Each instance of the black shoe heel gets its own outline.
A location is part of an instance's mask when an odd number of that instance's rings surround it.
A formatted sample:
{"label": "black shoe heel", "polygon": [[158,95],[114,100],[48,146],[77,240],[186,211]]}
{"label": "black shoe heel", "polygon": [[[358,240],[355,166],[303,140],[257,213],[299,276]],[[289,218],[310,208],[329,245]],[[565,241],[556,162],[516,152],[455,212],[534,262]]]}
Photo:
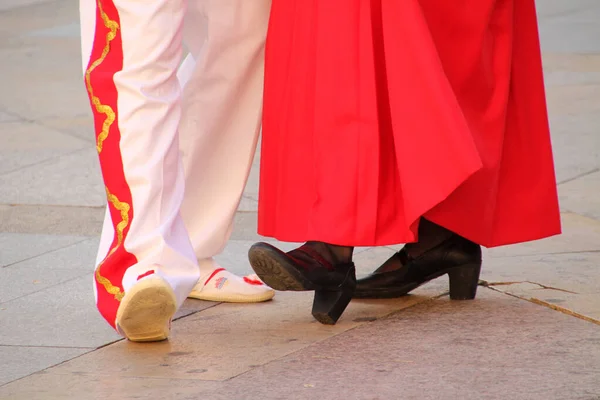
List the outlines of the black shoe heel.
{"label": "black shoe heel", "polygon": [[356,286],[355,270],[353,266],[348,272],[343,283],[337,287],[333,288],[323,288],[315,290],[315,294],[313,302],[312,314],[314,318],[322,324],[331,325],[335,324],[343,313],[352,299]]}
{"label": "black shoe heel", "polygon": [[472,263],[456,267],[448,271],[450,292],[450,298],[453,300],[471,300],[475,298],[479,281],[481,267],[481,263]]}

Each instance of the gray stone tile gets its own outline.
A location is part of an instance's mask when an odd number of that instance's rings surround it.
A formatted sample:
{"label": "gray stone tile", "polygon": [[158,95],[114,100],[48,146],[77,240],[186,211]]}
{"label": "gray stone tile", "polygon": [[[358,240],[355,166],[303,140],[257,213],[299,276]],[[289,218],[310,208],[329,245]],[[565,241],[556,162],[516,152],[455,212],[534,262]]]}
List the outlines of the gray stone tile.
{"label": "gray stone tile", "polygon": [[0,225],[4,232],[17,233],[32,233],[58,235],[99,236],[102,226],[105,211],[105,207],[52,206],[36,205],[0,205]]}
{"label": "gray stone tile", "polygon": [[62,155],[67,154],[79,149],[90,147],[88,143],[79,139],[64,134],[52,129],[30,122],[9,122],[0,124],[0,134],[2,137],[2,146],[0,149],[0,174],[19,169],[28,166],[38,164],[45,161],[58,158]]}
{"label": "gray stone tile", "polygon": [[[22,268],[24,269],[9,267],[0,269],[0,309],[3,311],[11,306],[3,303],[44,290],[48,288],[88,274],[80,269],[74,268],[58,268],[54,266],[49,269]],[[37,308],[39,304],[30,304],[30,308]]]}
{"label": "gray stone tile", "polygon": [[[558,183],[569,180],[600,167],[600,137],[597,133],[596,127],[600,124],[600,101],[596,95],[598,89],[588,91],[585,95],[577,94],[575,90],[570,90],[562,88],[549,88],[548,96],[552,137],[557,179]],[[579,108],[591,108],[595,109],[583,111]],[[575,134],[578,140],[572,140]]]}
{"label": "gray stone tile", "polygon": [[[597,95],[600,75],[600,54],[582,54],[545,52],[544,57],[548,104],[558,180],[560,182],[570,179],[600,167],[600,140],[596,128],[600,122],[600,117],[598,111],[600,107],[600,100]],[[576,134],[577,140],[572,140]]]}
{"label": "gray stone tile", "polygon": [[[26,296],[2,304],[0,314],[0,345],[59,347],[97,347],[121,339],[102,318],[96,309],[93,291],[93,272],[89,274]],[[20,327],[17,335],[13,327]]]}
{"label": "gray stone tile", "polygon": [[0,187],[4,188],[0,194],[0,203],[19,204],[97,206],[104,206],[106,202],[106,194],[102,183],[98,159],[95,148],[90,148],[65,155],[56,160],[52,160],[5,174],[0,176]]}
{"label": "gray stone tile", "polygon": [[231,240],[258,241],[264,241],[269,238],[261,237],[257,232],[257,212],[248,212],[242,211],[236,213],[234,217],[234,221],[233,230],[231,236]]}
{"label": "gray stone tile", "polygon": [[27,36],[36,37],[41,37],[60,38],[64,37],[71,38],[80,38],[80,26],[79,22],[73,22],[67,24],[61,25],[57,25],[49,28],[28,32]]}
{"label": "gray stone tile", "polygon": [[3,0],[0,4],[0,11],[5,11],[23,7],[41,4],[46,3],[51,3],[56,1],[54,0]]}
{"label": "gray stone tile", "polygon": [[[309,312],[313,293],[297,293],[283,292],[277,294],[273,301],[257,304],[221,304],[177,321],[173,326],[173,331],[169,342],[148,346],[122,341],[103,348],[88,356],[63,365],[53,371],[62,374],[87,374],[91,372],[89,366],[94,365],[94,373],[108,376],[211,380],[226,380],[264,364],[328,338],[347,331],[368,321],[383,317],[399,310],[428,300],[429,296],[422,294],[399,299],[373,302],[352,302],[341,320],[334,326],[325,326],[315,322]],[[126,370],[114,363],[114,359],[125,353],[129,362]]]}
{"label": "gray stone tile", "polygon": [[584,294],[600,293],[600,283],[598,267],[600,263],[600,252],[569,253],[523,256],[500,258],[485,257],[482,272],[482,279],[491,282],[518,282],[527,281],[574,292]]}
{"label": "gray stone tile", "polygon": [[[562,208],[600,221],[600,169],[599,171],[565,183],[559,186],[559,199]],[[600,248],[600,244],[597,246]]]}
{"label": "gray stone tile", "polygon": [[[7,49],[27,49],[30,55],[29,59],[20,64],[24,72],[32,63],[36,51],[44,51],[56,54],[66,50],[60,45],[63,40],[51,41],[37,38],[37,43],[45,42],[45,46],[32,46],[31,40],[27,41],[21,40],[31,31],[39,30],[78,21],[78,7],[73,5],[73,0],[2,0],[3,11],[0,15],[0,51]],[[4,59],[0,59],[3,69],[12,70],[11,64],[15,64],[14,59],[7,60],[3,63]],[[78,57],[61,59],[66,66],[79,58]],[[8,4],[18,5],[18,7],[8,9]],[[47,56],[48,60],[38,60],[51,62],[56,61]],[[23,79],[24,75],[18,78]],[[52,18],[47,17],[52,14]],[[44,65],[40,61],[38,64]],[[14,78],[7,75],[6,77]]]}
{"label": "gray stone tile", "polygon": [[2,153],[10,153],[20,151],[31,151],[48,149],[56,151],[61,150],[71,151],[89,147],[88,143],[68,136],[56,131],[32,122],[6,122],[0,126],[0,132],[2,133],[3,145],[0,151]]}
{"label": "gray stone tile", "polygon": [[28,234],[0,233],[0,249],[3,249],[0,253],[0,268],[30,258],[68,246],[86,239],[85,237],[75,236],[42,235]]}
{"label": "gray stone tile", "polygon": [[600,28],[596,23],[600,15],[600,8],[595,0],[576,0],[566,3],[560,0],[545,0],[536,3],[540,18],[539,22],[542,47],[543,51],[552,51],[570,53],[595,53],[600,52],[600,46],[595,39],[600,33]]}
{"label": "gray stone tile", "polygon": [[187,298],[184,303],[177,312],[173,318],[174,321],[184,318],[188,316],[215,306],[220,303]]}
{"label": "gray stone tile", "polygon": [[[593,72],[555,71],[553,72],[545,73],[545,83],[552,91],[552,86],[569,85],[582,85],[591,84],[595,85],[600,84],[600,72]],[[596,55],[587,55],[585,56],[596,57]]]}
{"label": "gray stone tile", "polygon": [[565,212],[561,214],[562,228],[563,234],[540,240],[513,245],[500,247],[484,250],[487,257],[508,257],[534,255],[581,252],[588,252],[600,250],[600,225],[599,221],[587,217],[572,213]]}
{"label": "gray stone tile", "polygon": [[[98,239],[92,239],[79,242],[60,249],[51,251],[39,256],[31,258],[4,268],[0,268],[0,304],[25,296],[42,291],[65,282],[84,276],[88,276],[94,269],[94,262],[98,244]],[[34,309],[38,308],[38,303],[29,303],[30,308]],[[2,308],[10,308],[10,305],[6,305]]]}
{"label": "gray stone tile", "polygon": [[600,83],[600,53],[588,54],[562,53],[564,52],[543,52],[544,73],[546,86],[550,87],[557,86],[584,85],[589,83],[594,85]]}
{"label": "gray stone tile", "polygon": [[93,122],[93,118],[90,110],[87,113],[80,115],[65,117],[58,116],[49,118],[39,119],[35,122],[39,124],[73,136],[87,142],[89,147],[92,148],[95,146],[95,135]]}
{"label": "gray stone tile", "polygon": [[[77,115],[88,110],[89,106],[82,76],[79,38],[73,34],[73,27],[69,36],[51,36],[50,33],[59,31],[60,27],[71,25],[77,22],[78,7],[70,1],[19,1],[22,7],[0,14],[0,34],[3,40],[0,44],[0,53],[3,60],[11,60],[2,64],[2,71],[0,101],[3,109],[31,120],[58,116],[67,117]],[[31,36],[32,32],[46,32],[46,36]],[[23,6],[34,3],[38,4],[28,7]]]}
{"label": "gray stone tile", "polygon": [[[12,114],[7,113],[0,110],[0,123],[15,122],[17,122],[21,120],[19,117]],[[0,128],[1,129],[2,129],[1,125]]]}
{"label": "gray stone tile", "polygon": [[572,253],[504,258],[489,258],[485,260],[481,278],[485,283],[498,291],[541,304],[550,308],[555,308],[567,314],[578,315],[584,318],[595,321],[600,325],[600,283],[598,269],[600,262],[600,252],[592,253]]}
{"label": "gray stone tile", "polygon": [[600,393],[596,377],[600,370],[598,326],[507,296],[484,290],[474,302],[452,302],[445,298],[424,303],[400,312],[387,319],[368,324],[329,339],[233,379],[219,393],[225,398],[245,386],[247,398],[285,399],[293,391],[295,399],[331,398],[358,399],[497,399],[534,400],[593,399]]}
{"label": "gray stone tile", "polygon": [[3,361],[0,364],[0,386],[10,382],[27,376],[41,370],[74,358],[92,350],[93,349],[69,348],[22,347],[0,345],[0,359]]}
{"label": "gray stone tile", "polygon": [[[2,63],[3,76],[1,81],[3,89],[0,93],[0,107],[3,109],[32,121],[59,116],[70,117],[83,114],[89,110],[89,102],[83,81],[79,40],[75,39],[50,40],[46,38],[28,38],[16,40],[12,48],[0,49],[0,54],[2,58],[10,57],[11,63]],[[27,75],[27,79],[19,78]],[[60,101],[56,100],[60,93]],[[20,97],[14,94],[21,93]]]}
{"label": "gray stone tile", "polygon": [[[69,400],[74,399],[97,400],[153,399],[160,398],[177,400],[182,399],[193,400],[203,397],[196,397],[206,393],[211,393],[205,398],[219,399],[219,392],[225,383],[219,382],[189,380],[183,379],[178,380],[157,378],[123,377],[116,379],[110,379],[105,376],[87,375],[79,374],[57,375],[47,372],[40,372],[25,379],[0,387],[0,397],[4,400],[27,400],[31,399],[56,400]],[[236,396],[227,399],[248,399],[241,390]]]}
{"label": "gray stone tile", "polygon": [[551,308],[569,315],[573,315],[578,317],[600,325],[600,310],[598,306],[600,303],[600,291],[596,287],[597,292],[592,294],[570,292],[556,288],[546,286],[542,286],[536,283],[526,282],[503,285],[505,284],[490,286],[497,291],[504,293]]}
{"label": "gray stone tile", "polygon": [[[161,397],[175,399],[289,399],[292,392],[294,399],[417,399],[421,400],[456,399],[495,399],[535,400],[594,399],[600,392],[596,378],[600,370],[600,352],[595,350],[600,342],[597,326],[515,298],[484,290],[474,302],[450,302],[445,298],[420,304],[397,313],[388,318],[340,332],[266,362],[255,361],[250,370],[225,381],[210,381],[212,349],[228,356],[228,347],[237,345],[236,341],[222,341],[213,336],[222,333],[221,326],[204,326],[196,331],[205,339],[185,348],[176,341],[147,346],[121,342],[0,388],[0,396],[7,399],[28,398],[61,399],[67,398],[124,399]],[[274,331],[275,324],[261,321],[263,346],[272,349],[280,345],[282,331]],[[252,332],[247,339],[247,348],[235,357],[255,360]],[[314,326],[295,330],[297,341],[316,333]],[[221,366],[230,363],[229,357],[222,357]],[[247,326],[245,318],[236,327]],[[115,359],[128,360],[116,364]]]}
{"label": "gray stone tile", "polygon": [[245,196],[244,195],[241,199],[240,204],[238,208],[238,211],[245,212],[257,212],[258,210],[258,201],[252,198]]}

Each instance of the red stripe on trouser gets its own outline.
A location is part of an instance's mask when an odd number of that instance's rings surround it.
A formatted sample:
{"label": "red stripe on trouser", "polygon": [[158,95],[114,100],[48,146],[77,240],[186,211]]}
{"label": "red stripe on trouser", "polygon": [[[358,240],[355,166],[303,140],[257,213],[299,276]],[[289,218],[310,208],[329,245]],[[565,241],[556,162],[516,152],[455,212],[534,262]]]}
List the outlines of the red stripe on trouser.
{"label": "red stripe on trouser", "polygon": [[118,95],[113,76],[123,68],[123,52],[118,11],[111,0],[97,0],[96,27],[91,57],[85,76],[85,80],[94,117],[97,145],[102,173],[106,189],[109,209],[115,233],[114,239],[107,255],[96,269],[95,280],[97,291],[97,307],[104,318],[114,329],[117,310],[124,294],[122,280],[127,268],[137,263],[136,257],[125,250],[124,244],[133,216],[131,191],[125,178],[120,147],[120,137],[117,106]]}

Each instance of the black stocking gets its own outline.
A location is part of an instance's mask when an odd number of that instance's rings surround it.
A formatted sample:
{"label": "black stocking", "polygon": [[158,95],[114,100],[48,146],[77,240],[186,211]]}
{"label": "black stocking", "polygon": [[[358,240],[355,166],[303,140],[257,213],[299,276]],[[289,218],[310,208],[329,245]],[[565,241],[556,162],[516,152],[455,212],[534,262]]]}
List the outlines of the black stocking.
{"label": "black stocking", "polygon": [[[419,224],[418,237],[418,242],[405,244],[404,249],[410,258],[415,258],[450,238],[453,234],[452,232],[438,225],[423,218],[422,217]],[[399,257],[392,257],[379,267],[376,272],[385,272],[395,270],[403,266],[408,260],[403,260]]]}
{"label": "black stocking", "polygon": [[324,258],[333,265],[340,264],[344,264],[352,262],[353,251],[354,247],[343,246],[339,246],[325,243],[323,242],[311,241],[306,243],[306,245],[312,248],[320,254]]}

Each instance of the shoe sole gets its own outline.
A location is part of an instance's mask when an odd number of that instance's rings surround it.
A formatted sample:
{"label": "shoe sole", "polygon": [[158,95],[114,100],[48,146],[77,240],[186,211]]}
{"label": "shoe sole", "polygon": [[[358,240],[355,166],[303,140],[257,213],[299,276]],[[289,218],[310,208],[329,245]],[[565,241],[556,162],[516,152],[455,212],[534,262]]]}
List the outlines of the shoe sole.
{"label": "shoe sole", "polygon": [[286,254],[271,246],[266,244],[258,243],[251,247],[248,254],[250,263],[253,269],[263,282],[275,290],[286,291],[300,291],[315,290],[314,285],[299,272],[288,260]]}
{"label": "shoe sole", "polygon": [[275,295],[274,291],[266,291],[265,293],[261,293],[252,295],[242,295],[240,294],[236,295],[230,294],[212,295],[208,295],[204,293],[196,291],[192,291],[188,297],[193,299],[217,302],[238,303],[255,303],[264,302],[272,299]]}
{"label": "shoe sole", "polygon": [[177,301],[174,292],[165,280],[159,277],[151,277],[143,280],[133,286],[126,294],[122,300],[117,313],[116,324],[118,328],[128,340],[135,342],[145,342],[162,341],[168,338],[171,320],[177,309]]}

